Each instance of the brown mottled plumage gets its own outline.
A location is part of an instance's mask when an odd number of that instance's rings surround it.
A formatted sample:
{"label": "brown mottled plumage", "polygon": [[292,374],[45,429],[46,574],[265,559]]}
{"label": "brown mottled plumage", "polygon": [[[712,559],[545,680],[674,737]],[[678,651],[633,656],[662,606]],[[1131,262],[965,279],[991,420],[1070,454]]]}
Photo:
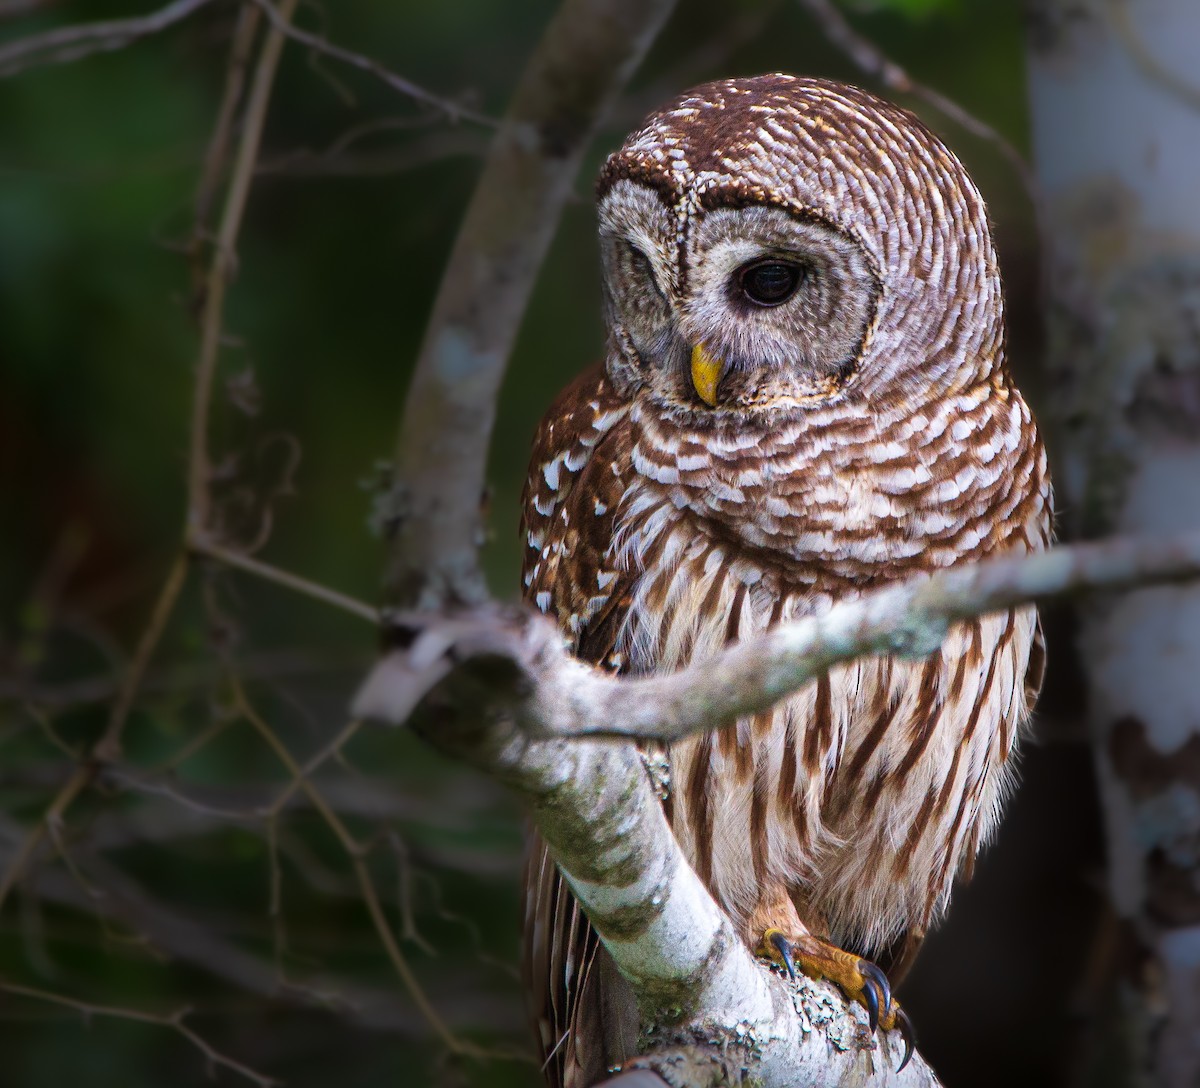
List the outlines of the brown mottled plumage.
{"label": "brown mottled plumage", "polygon": [[[526,597],[561,623],[581,657],[629,674],[671,670],[776,623],[812,614],[874,586],[994,553],[1043,549],[1050,534],[1050,482],[1034,421],[1005,368],[1002,289],[983,202],[958,161],[913,115],[857,89],[819,80],[776,75],[707,84],[656,111],[606,164],[598,187],[609,338],[605,365],[569,385],[545,417],[536,441],[524,503]],[[1032,607],[958,625],[939,653],[922,662],[878,657],[839,667],[764,714],[671,747],[668,810],[676,835],[699,874],[754,948],[766,925],[807,931],[903,970],[996,821],[1011,779],[1010,756],[1040,681],[1041,651]],[[629,1046],[621,987],[544,850],[535,842],[528,873],[526,970],[550,1083],[582,1088]],[[700,346],[722,366],[711,399],[693,369]],[[781,303],[761,296],[792,285]]]}

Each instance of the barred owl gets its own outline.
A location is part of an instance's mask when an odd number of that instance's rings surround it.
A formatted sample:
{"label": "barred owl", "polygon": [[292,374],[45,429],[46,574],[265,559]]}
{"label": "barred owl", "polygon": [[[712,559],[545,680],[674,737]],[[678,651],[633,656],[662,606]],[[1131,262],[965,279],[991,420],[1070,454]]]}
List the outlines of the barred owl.
{"label": "barred owl", "polygon": [[[1001,283],[984,203],[956,157],[912,114],[849,85],[771,74],[702,85],[655,111],[605,164],[597,187],[608,346],[603,365],[574,381],[550,408],[537,434],[523,505],[526,598],[558,621],[580,657],[619,674],[672,671],[778,623],[815,614],[869,589],[987,555],[1044,549],[1050,534],[1051,489],[1037,428],[1006,367]],[[869,1009],[872,1024],[890,1031],[903,1021],[883,969],[897,982],[994,825],[1012,781],[1012,753],[1040,683],[1043,655],[1034,608],[1024,607],[955,625],[940,651],[921,661],[878,656],[838,667],[766,712],[671,746],[664,807],[684,853],[751,949],[787,968],[831,980]],[[574,1088],[592,1083],[634,1043],[636,1026],[628,995],[540,842],[534,842],[526,874],[525,971],[549,1082]]]}

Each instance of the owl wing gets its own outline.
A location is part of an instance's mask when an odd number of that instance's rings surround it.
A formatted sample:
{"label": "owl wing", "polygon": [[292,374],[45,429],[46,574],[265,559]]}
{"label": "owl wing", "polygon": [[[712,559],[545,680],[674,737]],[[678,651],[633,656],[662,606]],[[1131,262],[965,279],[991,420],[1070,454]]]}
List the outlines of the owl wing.
{"label": "owl wing", "polygon": [[523,563],[524,597],[555,620],[571,638],[577,657],[618,668],[620,662],[611,659],[623,606],[627,603],[630,577],[609,561],[616,513],[631,473],[628,405],[616,392],[599,365],[580,376],[563,391],[545,415],[537,433],[522,500],[522,532],[526,545]]}
{"label": "owl wing", "polygon": [[[617,670],[616,638],[629,599],[630,575],[616,569],[610,558],[615,516],[631,470],[627,405],[615,391],[599,366],[583,374],[563,391],[545,415],[537,433],[522,501],[524,597],[560,623],[578,657]],[[543,1073],[554,1088],[572,1088],[593,1083],[609,1063],[602,1044],[609,1037],[599,982],[605,966],[599,940],[571,893],[539,835],[530,838],[524,878],[525,903],[522,966]]]}

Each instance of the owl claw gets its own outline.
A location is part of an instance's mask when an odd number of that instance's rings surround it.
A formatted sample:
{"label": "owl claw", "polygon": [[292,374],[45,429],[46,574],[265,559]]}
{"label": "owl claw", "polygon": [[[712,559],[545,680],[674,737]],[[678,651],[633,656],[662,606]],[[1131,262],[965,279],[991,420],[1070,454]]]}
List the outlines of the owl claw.
{"label": "owl claw", "polygon": [[916,1038],[912,1023],[906,1012],[897,1005],[893,1005],[895,1024],[899,1029],[904,1046],[903,1056],[897,1068],[897,1073],[901,1072],[909,1062],[913,1054]]}
{"label": "owl claw", "polygon": [[875,986],[869,982],[862,987],[861,998],[867,1010],[869,1028],[873,1034],[878,1030],[879,1020],[879,996]]}
{"label": "owl claw", "polygon": [[874,963],[860,958],[810,934],[790,938],[780,929],[768,928],[762,936],[757,952],[785,970],[791,980],[795,980],[797,969],[814,978],[822,978],[834,982],[849,997],[865,1007],[871,1032],[898,1030],[904,1047],[897,1073],[910,1062],[914,1050],[915,1034],[910,1018],[893,998],[890,984],[885,973]]}
{"label": "owl claw", "polygon": [[884,972],[873,963],[860,959],[857,966],[864,979],[862,990],[863,1001],[868,1011],[870,1027],[873,1033],[878,1029],[881,1009],[885,1018],[891,1013],[892,1001],[890,985]]}
{"label": "owl claw", "polygon": [[772,929],[764,935],[764,943],[768,944],[777,954],[779,960],[786,970],[790,980],[794,982],[796,977],[795,966],[791,943],[781,931]]}

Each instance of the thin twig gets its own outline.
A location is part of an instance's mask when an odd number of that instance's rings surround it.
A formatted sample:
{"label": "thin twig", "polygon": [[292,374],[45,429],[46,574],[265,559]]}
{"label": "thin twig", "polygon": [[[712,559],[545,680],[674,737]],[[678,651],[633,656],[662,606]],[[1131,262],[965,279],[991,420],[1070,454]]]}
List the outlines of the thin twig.
{"label": "thin twig", "polygon": [[[212,390],[222,334],[225,291],[235,267],[237,239],[255,169],[272,88],[285,37],[280,25],[273,25],[262,46],[246,106],[241,138],[218,232],[206,285],[201,322],[201,347],[197,366],[188,463],[187,532],[189,538],[208,530],[211,505],[209,485],[212,470],[208,445],[208,432]],[[298,0],[284,0],[274,17],[286,24],[294,13]]]}
{"label": "thin twig", "polygon": [[440,160],[459,157],[480,157],[486,150],[486,136],[476,130],[454,129],[433,133],[399,147],[367,151],[350,151],[349,142],[341,138],[327,149],[319,150],[301,147],[261,161],[257,170],[260,176],[313,177],[380,177],[397,175],[423,167]]}
{"label": "thin twig", "polygon": [[[108,701],[114,698],[120,688],[119,680],[106,674],[99,674],[61,683],[31,683],[22,679],[0,680],[0,700],[10,700],[57,712]],[[359,669],[369,661],[369,652],[298,649],[256,653],[238,662],[243,676],[274,679],[301,675],[314,675]],[[178,693],[209,685],[224,672],[219,664],[202,661],[190,661],[148,671],[139,689],[139,699],[151,694]]]}
{"label": "thin twig", "polygon": [[826,38],[862,71],[892,91],[917,97],[970,133],[994,145],[1009,163],[1019,179],[1036,210],[1040,204],[1040,190],[1029,165],[1022,154],[998,131],[940,92],[916,80],[902,67],[887,56],[870,40],[858,33],[830,0],[798,0],[819,25]]}
{"label": "thin twig", "polygon": [[499,125],[496,120],[461,104],[437,95],[392,71],[371,58],[334,44],[326,39],[295,27],[270,0],[252,0],[265,13],[275,28],[296,42],[324,55],[373,75],[389,87],[412,99],[437,110],[454,122],[465,120],[493,129]]}
{"label": "thin twig", "polygon": [[268,815],[276,815],[287,806],[303,782],[310,781],[317,770],[329,759],[339,755],[342,749],[361,728],[361,722],[357,719],[351,719],[330,741],[303,765],[300,776],[293,776],[288,785],[273,801],[268,810]]}
{"label": "thin twig", "polygon": [[117,50],[139,39],[162,32],[208,5],[213,0],[175,0],[148,15],[67,26],[16,40],[0,47],[0,78],[13,75],[38,65],[64,63],[97,53]]}
{"label": "thin twig", "polygon": [[103,762],[115,760],[120,752],[121,736],[150,661],[165,632],[167,624],[186,582],[188,562],[186,555],[181,552],[175,558],[127,670],[104,733],[93,751],[94,757]]}
{"label": "thin twig", "polygon": [[90,786],[103,763],[114,760],[119,754],[122,733],[149,663],[160,642],[186,581],[187,559],[181,551],[172,564],[121,684],[104,732],[92,748],[91,758],[79,765],[51,803],[43,817],[31,830],[0,879],[0,910],[14,886],[20,881],[40,846],[48,829],[58,827],[76,798]]}
{"label": "thin twig", "polygon": [[190,544],[192,553],[217,561],[227,566],[253,575],[259,578],[284,587],[364,619],[371,623],[378,623],[379,611],[373,607],[330,588],[268,564],[234,549],[226,547],[205,535],[193,535]]}
{"label": "thin twig", "polygon": [[366,862],[364,848],[350,833],[341,819],[328,804],[282,742],[249,701],[237,675],[231,672],[229,679],[236,709],[264,740],[288,771],[338,840],[353,867],[365,905],[393,966],[423,1017],[451,1053],[473,1053],[473,1048],[455,1036],[430,1002],[398,944],[388,922]]}
{"label": "thin twig", "polygon": [[168,1015],[153,1014],[139,1010],[98,1004],[75,999],[68,996],[0,980],[0,991],[69,1008],[76,1011],[86,1020],[91,1017],[105,1017],[174,1029],[202,1054],[211,1066],[225,1068],[264,1088],[272,1088],[282,1082],[258,1072],[218,1051],[184,1022],[193,1010],[184,1008]]}
{"label": "thin twig", "polygon": [[242,99],[248,65],[262,15],[256,6],[246,4],[240,9],[230,48],[224,86],[215,124],[209,139],[194,197],[194,223],[188,250],[193,262],[197,310],[203,303],[202,294],[206,271],[198,265],[202,248],[209,231],[209,216],[219,183],[225,172],[236,113]]}

